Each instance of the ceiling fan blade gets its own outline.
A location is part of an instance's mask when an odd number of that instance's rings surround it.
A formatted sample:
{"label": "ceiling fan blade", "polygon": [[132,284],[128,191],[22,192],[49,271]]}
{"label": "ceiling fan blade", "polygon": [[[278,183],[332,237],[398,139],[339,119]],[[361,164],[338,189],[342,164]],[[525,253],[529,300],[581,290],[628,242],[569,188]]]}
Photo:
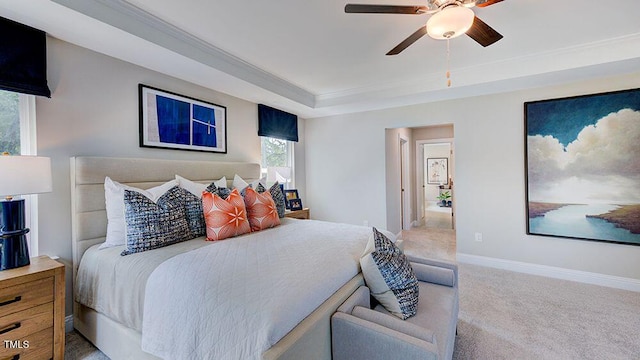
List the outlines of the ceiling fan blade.
{"label": "ceiling fan blade", "polygon": [[476,16],[474,20],[472,27],[465,33],[470,37],[484,47],[486,47],[494,43],[503,38],[503,35],[502,35],[485,23]]}
{"label": "ceiling fan blade", "polygon": [[427,33],[426,25],[421,27],[415,32],[395,47],[385,55],[396,55],[398,54],[411,45],[416,41],[422,37]]}
{"label": "ceiling fan blade", "polygon": [[504,0],[487,0],[483,1],[481,0],[476,3],[477,8],[478,7],[486,7],[492,5],[496,3],[502,2]]}
{"label": "ceiling fan blade", "polygon": [[427,6],[405,6],[383,5],[355,4],[347,4],[345,7],[345,13],[370,13],[393,14],[410,14],[417,15],[422,14],[427,12]]}

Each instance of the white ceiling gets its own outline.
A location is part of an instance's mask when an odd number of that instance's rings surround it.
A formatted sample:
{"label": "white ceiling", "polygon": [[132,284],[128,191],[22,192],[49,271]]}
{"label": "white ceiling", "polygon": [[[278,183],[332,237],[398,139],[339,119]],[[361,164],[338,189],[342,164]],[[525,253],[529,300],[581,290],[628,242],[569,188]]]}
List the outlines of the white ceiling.
{"label": "white ceiling", "polygon": [[0,15],[44,30],[54,37],[254,102],[268,104],[308,118],[492,93],[638,71],[640,67],[640,0],[618,0],[607,2],[592,0],[508,0],[483,8],[473,8],[475,14],[505,37],[485,49],[466,36],[450,40],[452,88],[446,86],[446,42],[424,37],[397,56],[383,55],[424,24],[430,15],[344,14],[346,2],[375,4],[422,5],[424,1],[374,0],[259,1],[145,0],[0,0]]}

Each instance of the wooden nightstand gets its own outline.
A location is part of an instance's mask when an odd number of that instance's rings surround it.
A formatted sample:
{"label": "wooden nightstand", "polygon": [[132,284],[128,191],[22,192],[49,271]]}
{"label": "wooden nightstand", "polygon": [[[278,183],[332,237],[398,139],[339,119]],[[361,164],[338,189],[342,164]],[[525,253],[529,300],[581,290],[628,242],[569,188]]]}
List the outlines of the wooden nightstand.
{"label": "wooden nightstand", "polygon": [[65,328],[64,324],[65,304],[65,276],[64,265],[46,256],[41,256],[30,259],[30,265],[4,271],[0,271],[0,359],[45,359],[64,360],[64,346]]}
{"label": "wooden nightstand", "polygon": [[302,210],[286,211],[285,213],[285,217],[300,219],[310,219],[310,217],[309,208],[303,208]]}

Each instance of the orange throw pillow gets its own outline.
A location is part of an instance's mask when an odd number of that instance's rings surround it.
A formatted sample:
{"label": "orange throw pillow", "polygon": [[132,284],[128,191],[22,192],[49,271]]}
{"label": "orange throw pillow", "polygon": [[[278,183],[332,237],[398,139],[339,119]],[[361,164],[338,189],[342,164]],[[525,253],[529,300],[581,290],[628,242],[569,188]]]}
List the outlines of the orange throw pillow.
{"label": "orange throw pillow", "polygon": [[257,193],[252,187],[247,187],[245,191],[244,198],[250,225],[252,231],[258,231],[280,225],[280,221],[275,203],[271,196],[270,192],[266,191],[262,193]]}
{"label": "orange throw pillow", "polygon": [[247,233],[251,231],[247,216],[244,202],[242,197],[235,188],[226,200],[215,194],[205,191],[202,197],[203,209],[206,227],[207,240],[214,241],[236,236]]}

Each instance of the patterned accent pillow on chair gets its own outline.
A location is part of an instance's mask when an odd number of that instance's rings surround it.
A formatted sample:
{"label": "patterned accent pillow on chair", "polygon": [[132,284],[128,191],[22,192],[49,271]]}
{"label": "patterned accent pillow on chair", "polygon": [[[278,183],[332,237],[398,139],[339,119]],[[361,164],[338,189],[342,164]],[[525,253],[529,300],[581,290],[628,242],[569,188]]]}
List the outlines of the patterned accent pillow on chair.
{"label": "patterned accent pillow on chair", "polygon": [[394,315],[404,320],[416,314],[418,303],[419,288],[417,278],[408,260],[401,250],[392,243],[384,234],[373,228],[373,235],[370,239],[360,262],[366,285],[370,288],[371,294],[380,302],[382,306]]}
{"label": "patterned accent pillow on chair", "polygon": [[247,215],[244,201],[237,189],[234,189],[226,199],[221,198],[219,195],[208,192],[204,192],[202,198],[203,208],[206,227],[207,240],[214,241],[236,236],[250,232],[251,230]]}
{"label": "patterned accent pillow on chair", "polygon": [[265,191],[260,194],[249,186],[245,190],[244,199],[250,225],[252,231],[258,231],[280,225],[280,222],[275,204],[270,193]]}
{"label": "patterned accent pillow on chair", "polygon": [[175,185],[155,202],[139,192],[125,189],[124,194],[125,216],[127,231],[127,249],[120,254],[126,255],[158,248],[194,238],[189,226],[186,216],[184,190]]}

